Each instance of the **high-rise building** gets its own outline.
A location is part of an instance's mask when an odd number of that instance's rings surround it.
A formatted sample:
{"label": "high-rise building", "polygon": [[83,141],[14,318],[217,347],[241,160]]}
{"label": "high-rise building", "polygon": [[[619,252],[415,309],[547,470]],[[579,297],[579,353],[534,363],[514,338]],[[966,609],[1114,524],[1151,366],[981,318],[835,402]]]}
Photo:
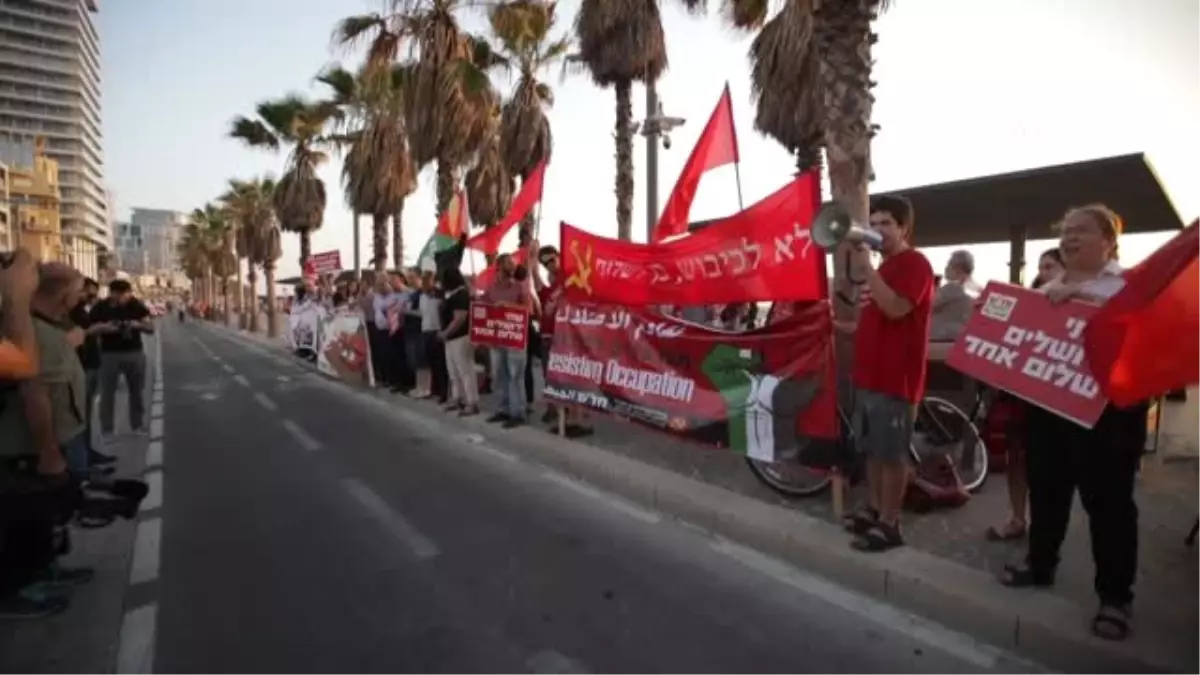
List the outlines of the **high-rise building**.
{"label": "high-rise building", "polygon": [[32,166],[35,137],[46,138],[46,155],[58,163],[62,200],[61,215],[64,258],[84,273],[96,277],[99,253],[113,246],[106,204],[101,123],[101,68],[100,41],[92,15],[98,11],[98,0],[0,0],[0,160],[11,166]]}
{"label": "high-rise building", "polygon": [[[126,243],[130,244],[128,251],[141,251],[134,256],[135,264],[143,268],[136,271],[140,274],[155,275],[167,274],[179,268],[177,249],[187,222],[186,214],[170,210],[139,208],[134,207],[132,211]],[[123,268],[133,273],[134,268],[122,257]],[[122,226],[118,226],[119,232]]]}

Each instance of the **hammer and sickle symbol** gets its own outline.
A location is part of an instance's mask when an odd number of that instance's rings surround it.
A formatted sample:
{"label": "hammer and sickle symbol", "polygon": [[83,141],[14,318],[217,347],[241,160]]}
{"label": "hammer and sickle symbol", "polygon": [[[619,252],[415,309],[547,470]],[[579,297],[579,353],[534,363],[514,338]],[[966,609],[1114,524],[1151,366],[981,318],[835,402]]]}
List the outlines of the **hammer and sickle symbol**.
{"label": "hammer and sickle symbol", "polygon": [[590,244],[581,256],[579,243],[576,239],[570,243],[570,252],[575,262],[576,272],[565,281],[565,287],[575,286],[590,295],[594,293],[590,283],[590,278],[593,271],[592,267],[593,251]]}

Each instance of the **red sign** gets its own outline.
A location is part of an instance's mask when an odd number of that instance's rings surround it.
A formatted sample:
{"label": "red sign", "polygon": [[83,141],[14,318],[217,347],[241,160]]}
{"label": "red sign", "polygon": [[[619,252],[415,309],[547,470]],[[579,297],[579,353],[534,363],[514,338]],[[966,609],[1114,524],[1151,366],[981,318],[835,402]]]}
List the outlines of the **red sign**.
{"label": "red sign", "polygon": [[969,376],[1006,391],[1088,428],[1097,422],[1107,403],[1089,371],[1084,350],[1083,333],[1089,319],[1099,309],[1096,305],[1075,301],[1054,305],[1038,291],[991,281],[980,298],[980,308],[970,319],[947,357],[947,364]]}
{"label": "red sign", "polygon": [[613,240],[593,235],[563,223],[561,233],[564,292],[574,302],[602,302],[632,306],[659,305],[689,306],[777,300],[812,301],[825,297],[824,252],[811,241],[809,228],[816,206],[810,175],[805,173],[784,188],[742,212],[713,223],[688,236],[667,243],[642,244]]}
{"label": "red sign", "polygon": [[473,301],[470,313],[470,334],[472,343],[492,347],[525,350],[527,346],[529,318],[529,310],[522,308],[496,305]]}
{"label": "red sign", "polygon": [[696,325],[647,309],[627,309],[613,305],[587,305],[562,303],[555,317],[555,329],[543,395],[550,399],[609,413],[705,445],[729,448],[756,459],[773,462],[781,453],[805,447],[805,438],[833,439],[837,437],[836,396],[829,307],[824,301],[797,308],[792,317],[762,329],[735,333]]}
{"label": "red sign", "polygon": [[334,250],[325,252],[313,254],[308,258],[305,271],[317,276],[329,273],[341,271],[340,250]]}

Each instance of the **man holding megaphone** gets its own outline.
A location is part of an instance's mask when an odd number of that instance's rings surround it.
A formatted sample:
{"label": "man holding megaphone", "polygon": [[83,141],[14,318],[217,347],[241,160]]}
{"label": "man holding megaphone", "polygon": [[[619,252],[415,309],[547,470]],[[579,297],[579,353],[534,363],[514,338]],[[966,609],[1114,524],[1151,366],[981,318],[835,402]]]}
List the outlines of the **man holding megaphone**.
{"label": "man holding megaphone", "polygon": [[[858,451],[866,455],[869,503],[846,518],[845,527],[857,536],[853,547],[866,551],[880,551],[904,545],[899,522],[907,481],[909,449],[913,428],[915,407],[924,395],[930,318],[934,288],[933,270],[927,258],[910,245],[914,221],[913,205],[904,197],[884,196],[872,200],[869,224],[856,224],[837,206],[826,207],[813,223],[812,239],[826,249],[847,243],[849,278],[867,298],[855,323],[836,322],[837,329],[854,333],[854,372],[855,400],[852,423]],[[883,255],[878,269],[872,265],[872,248]]]}

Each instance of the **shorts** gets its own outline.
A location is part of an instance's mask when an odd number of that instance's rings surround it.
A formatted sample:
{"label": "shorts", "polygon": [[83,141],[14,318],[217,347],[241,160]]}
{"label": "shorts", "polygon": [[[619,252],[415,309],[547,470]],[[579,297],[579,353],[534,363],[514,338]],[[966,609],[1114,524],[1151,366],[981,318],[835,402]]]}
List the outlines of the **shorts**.
{"label": "shorts", "polygon": [[910,448],[914,424],[912,405],[908,401],[883,394],[860,389],[855,392],[855,404],[851,422],[857,451],[868,458],[888,463],[904,463],[910,456]]}

